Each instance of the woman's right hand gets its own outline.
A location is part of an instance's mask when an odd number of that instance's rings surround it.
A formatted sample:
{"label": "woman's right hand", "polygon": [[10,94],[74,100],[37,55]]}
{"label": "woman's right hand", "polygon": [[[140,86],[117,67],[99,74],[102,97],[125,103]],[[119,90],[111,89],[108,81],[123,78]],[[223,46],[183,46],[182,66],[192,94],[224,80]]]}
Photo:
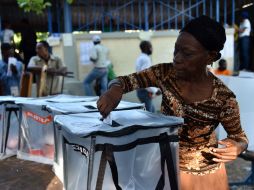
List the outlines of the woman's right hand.
{"label": "woman's right hand", "polygon": [[121,100],[122,99],[123,91],[121,87],[117,85],[111,85],[110,89],[105,92],[104,94],[100,96],[99,100],[97,102],[97,107],[99,111],[103,117],[104,118],[106,118],[112,110],[114,110],[117,106]]}

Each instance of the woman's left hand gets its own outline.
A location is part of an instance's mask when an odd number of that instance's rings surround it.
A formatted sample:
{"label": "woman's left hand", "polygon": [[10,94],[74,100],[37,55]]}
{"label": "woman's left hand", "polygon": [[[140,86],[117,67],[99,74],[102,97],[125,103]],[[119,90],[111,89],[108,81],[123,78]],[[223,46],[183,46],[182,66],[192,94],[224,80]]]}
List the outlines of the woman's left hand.
{"label": "woman's left hand", "polygon": [[235,141],[227,138],[228,139],[225,139],[217,142],[220,144],[224,146],[225,147],[219,148],[211,148],[211,154],[212,154],[217,157],[212,159],[214,160],[212,161],[219,162],[223,162],[223,163],[232,161],[236,159],[238,155],[242,152],[241,143]]}

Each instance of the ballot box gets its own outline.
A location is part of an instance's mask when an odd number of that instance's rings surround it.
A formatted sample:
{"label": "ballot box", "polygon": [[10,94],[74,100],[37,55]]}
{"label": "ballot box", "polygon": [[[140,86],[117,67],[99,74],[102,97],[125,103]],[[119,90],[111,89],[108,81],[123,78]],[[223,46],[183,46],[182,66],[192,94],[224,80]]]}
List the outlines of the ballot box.
{"label": "ballot box", "polygon": [[[33,99],[24,99],[15,101],[16,104],[20,106],[22,115],[20,129],[19,148],[17,152],[17,157],[21,159],[29,160],[47,164],[53,164],[54,154],[54,140],[53,117],[56,112],[52,112],[47,109],[47,106],[53,105],[57,103],[62,104],[72,103],[78,105],[83,102],[90,101],[94,101],[98,99],[98,97],[88,97],[65,95],[58,95],[56,96],[51,96]],[[67,112],[69,112],[70,108],[66,106]],[[72,106],[72,110],[76,110],[76,108]],[[86,110],[89,108],[83,108]],[[62,113],[58,112],[60,115]],[[64,114],[65,112],[63,109]]]}
{"label": "ballot box", "polygon": [[[30,100],[26,100],[16,101],[16,104],[20,106],[22,114],[21,125],[21,131],[19,140],[20,142],[19,150],[17,152],[17,157],[21,159],[29,160],[47,164],[53,164],[55,155],[60,155],[55,153],[55,147],[57,147],[58,141],[58,133],[54,130],[53,123],[53,119],[55,115],[60,114],[95,112],[98,111],[96,106],[96,102],[99,97],[87,97],[64,95],[58,95],[56,96],[51,96],[34,99]],[[121,102],[118,109],[127,109],[135,108],[143,106],[143,104]],[[60,180],[62,178],[59,176]]]}
{"label": "ballot box", "polygon": [[61,131],[63,142],[62,146],[64,173],[64,188],[67,190],[85,190],[134,189],[143,190],[162,189],[169,190],[171,189],[178,190],[178,134],[178,128],[183,124],[183,119],[175,117],[156,114],[141,110],[132,110],[114,111],[110,113],[110,118],[102,119],[98,112],[66,115],[57,115],[54,119],[54,125]]}
{"label": "ballot box", "polygon": [[17,152],[18,147],[19,129],[19,117],[20,119],[19,110],[19,106],[15,105],[15,100],[18,99],[24,99],[24,98],[8,96],[0,96],[0,159],[4,159],[11,156],[15,155]]}
{"label": "ballot box", "polygon": [[[97,102],[95,101],[90,101],[86,102],[81,102],[63,103],[59,103],[49,104],[46,106],[46,110],[53,115],[67,114],[80,113],[98,112],[97,106]],[[55,148],[54,146],[55,152],[53,167],[53,170],[56,175],[62,182],[63,180],[63,163],[62,144],[61,131],[54,127],[54,142]],[[142,109],[143,110],[145,109],[144,104],[124,101],[121,101],[115,109],[116,111],[119,110]]]}

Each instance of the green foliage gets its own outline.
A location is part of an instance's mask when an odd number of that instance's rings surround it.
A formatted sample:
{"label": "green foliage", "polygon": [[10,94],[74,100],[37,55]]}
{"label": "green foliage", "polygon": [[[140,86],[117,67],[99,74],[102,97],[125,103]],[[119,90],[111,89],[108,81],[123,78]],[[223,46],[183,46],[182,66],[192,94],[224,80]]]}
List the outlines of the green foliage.
{"label": "green foliage", "polygon": [[25,12],[28,12],[33,11],[37,13],[38,14],[42,13],[43,10],[47,7],[51,6],[51,3],[47,1],[41,0],[17,0],[17,2],[20,8],[23,8]]}
{"label": "green foliage", "polygon": [[[45,8],[51,6],[51,4],[49,0],[17,0],[17,2],[20,8],[24,9],[25,12],[29,12],[32,11],[38,13],[36,14],[41,14]],[[70,4],[72,4],[74,0],[65,0]]]}
{"label": "green foliage", "polygon": [[[37,40],[37,42],[44,40],[47,40],[48,36],[49,38],[49,33],[47,32],[36,32]],[[19,47],[19,45],[21,41],[21,33],[15,33],[14,36],[14,41],[16,45],[16,47]]]}
{"label": "green foliage", "polygon": [[74,0],[68,0],[66,1],[70,4],[73,3]]}
{"label": "green foliage", "polygon": [[48,36],[49,38],[49,33],[47,32],[36,32],[37,40],[37,42],[44,40],[47,40]]}

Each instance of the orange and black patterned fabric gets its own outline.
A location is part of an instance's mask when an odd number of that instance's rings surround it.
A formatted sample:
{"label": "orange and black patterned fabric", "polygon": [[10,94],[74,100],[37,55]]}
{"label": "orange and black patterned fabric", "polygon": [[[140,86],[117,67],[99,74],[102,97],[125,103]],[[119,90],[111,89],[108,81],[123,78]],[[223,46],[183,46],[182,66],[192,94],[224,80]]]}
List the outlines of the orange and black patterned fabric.
{"label": "orange and black patterned fabric", "polygon": [[210,154],[209,147],[218,147],[218,143],[215,134],[215,130],[219,123],[221,123],[225,129],[228,135],[228,137],[236,141],[244,141],[248,144],[248,140],[244,132],[241,127],[240,121],[239,108],[235,96],[232,91],[227,88],[220,80],[214,76],[213,83],[213,92],[211,97],[205,100],[191,103],[186,103],[181,96],[178,85],[177,87],[175,71],[172,63],[163,63],[151,67],[138,73],[134,73],[126,76],[118,77],[118,78],[125,93],[140,88],[145,88],[151,86],[159,87],[162,92],[161,112],[166,115],[178,116],[184,118],[184,123],[183,127],[179,129],[179,160],[180,170],[189,173],[196,175],[203,175],[215,172],[220,166],[220,164],[213,161],[214,156]]}

